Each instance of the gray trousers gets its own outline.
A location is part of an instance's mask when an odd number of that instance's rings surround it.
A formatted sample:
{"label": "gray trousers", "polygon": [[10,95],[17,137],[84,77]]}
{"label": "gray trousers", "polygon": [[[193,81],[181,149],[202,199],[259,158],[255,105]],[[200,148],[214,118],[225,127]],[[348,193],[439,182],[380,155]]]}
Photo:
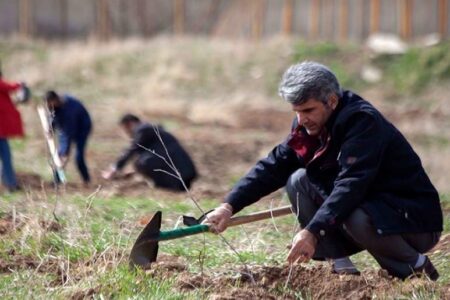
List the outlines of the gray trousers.
{"label": "gray trousers", "polygon": [[[402,278],[406,278],[413,273],[413,268],[418,258],[419,253],[424,253],[431,249],[438,241],[440,237],[440,233],[420,233],[382,236],[378,234],[369,217],[363,209],[357,208],[351,214],[340,227],[340,228],[333,232],[329,232],[319,240],[313,259],[320,260],[345,257],[365,249],[373,256],[383,269],[386,269],[391,275]],[[299,222],[302,227],[305,227],[312,219],[326,196],[319,193],[310,182],[306,174],[305,169],[298,169],[289,179],[286,186],[286,190]]]}

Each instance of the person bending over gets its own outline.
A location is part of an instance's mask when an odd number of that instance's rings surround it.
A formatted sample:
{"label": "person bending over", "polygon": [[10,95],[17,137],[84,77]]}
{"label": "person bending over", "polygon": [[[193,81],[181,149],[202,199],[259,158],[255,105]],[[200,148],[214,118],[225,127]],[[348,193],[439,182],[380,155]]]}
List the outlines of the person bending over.
{"label": "person bending over", "polygon": [[48,91],[45,96],[46,103],[53,116],[52,125],[58,132],[59,142],[58,153],[64,166],[67,164],[70,153],[72,143],[75,144],[76,149],[75,162],[81,177],[85,185],[89,185],[91,179],[87,165],[86,166],[85,153],[87,143],[92,127],[92,122],[89,114],[87,110],[81,102],[81,101],[70,95],[66,94],[60,96],[54,91]]}
{"label": "person bending over", "polygon": [[[135,170],[143,176],[152,180],[156,187],[168,189],[174,191],[185,191],[181,178],[188,189],[191,185],[192,181],[197,177],[197,172],[194,163],[187,152],[173,135],[168,132],[161,126],[143,122],[136,116],[131,114],[125,114],[119,122],[122,129],[132,140],[131,144],[122,154],[113,166],[108,170],[103,172],[104,179],[113,179],[124,167],[132,158],[136,158],[134,165]],[[179,174],[169,166],[171,160]]]}
{"label": "person bending over", "polygon": [[403,279],[415,273],[426,274],[434,281],[439,277],[438,273],[425,253],[438,243],[443,226],[443,217],[438,194],[426,173],[418,156],[406,139],[375,107],[353,92],[342,90],[336,77],[326,66],[315,62],[304,62],[292,66],[284,73],[279,88],[279,95],[289,103],[296,116],[293,121],[291,132],[286,139],[272,150],[267,157],[261,160],[237,183],[221,205],[208,215],[206,221],[218,232],[225,230],[232,214],[257,201],[262,197],[284,186],[302,229],[295,236],[287,259],[290,263],[329,259],[334,261],[333,271],[340,273],[358,273],[348,256],[366,249],[389,274]]}

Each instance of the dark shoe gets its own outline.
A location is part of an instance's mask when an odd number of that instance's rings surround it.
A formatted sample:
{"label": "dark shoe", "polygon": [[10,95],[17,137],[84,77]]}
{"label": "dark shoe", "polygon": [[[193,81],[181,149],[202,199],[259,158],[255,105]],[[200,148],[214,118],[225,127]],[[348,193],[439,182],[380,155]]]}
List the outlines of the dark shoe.
{"label": "dark shoe", "polygon": [[335,268],[334,264],[333,264],[331,273],[332,272],[333,274],[346,275],[353,275],[357,276],[361,275],[360,271],[355,267],[342,268],[336,269],[338,268]]}
{"label": "dark shoe", "polygon": [[436,281],[439,277],[439,274],[430,260],[427,256],[425,256],[426,258],[424,264],[420,267],[416,268],[413,270],[414,272],[413,276],[417,276],[420,277],[424,275],[428,276],[432,281]]}

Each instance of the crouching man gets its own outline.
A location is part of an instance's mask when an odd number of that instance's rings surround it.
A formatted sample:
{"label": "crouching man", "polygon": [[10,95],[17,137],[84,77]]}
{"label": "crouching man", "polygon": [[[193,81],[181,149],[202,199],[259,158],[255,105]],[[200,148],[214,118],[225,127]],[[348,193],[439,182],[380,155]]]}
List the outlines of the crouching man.
{"label": "crouching man", "polygon": [[[125,166],[132,158],[136,158],[134,165],[136,171],[145,177],[153,181],[156,187],[168,189],[174,191],[185,191],[181,178],[188,189],[192,182],[197,176],[197,172],[193,162],[187,152],[173,135],[166,131],[160,126],[153,125],[149,123],[142,122],[138,117],[131,114],[125,114],[120,121],[120,125],[123,130],[132,140],[131,145],[126,149],[113,166],[108,170],[103,172],[104,179],[113,179]],[[175,167],[179,174],[171,167]]]}
{"label": "crouching man", "polygon": [[419,158],[403,135],[368,102],[350,91],[342,91],[336,77],[326,66],[313,62],[304,62],[292,66],[285,72],[279,87],[279,95],[290,104],[296,116],[292,126],[292,131],[286,139],[272,150],[267,157],[259,161],[248,174],[238,182],[219,207],[209,214],[206,222],[214,226],[217,232],[224,231],[231,216],[266,195],[284,186],[302,228],[296,235],[287,258],[289,263],[306,262],[311,259],[320,260],[327,259],[334,260],[333,270],[338,273],[358,273],[348,256],[365,249],[376,259],[380,266],[395,277],[406,278],[413,274],[425,274],[434,281],[439,275],[428,257],[423,254],[432,248],[439,241],[443,220],[439,196],[423,168]]}

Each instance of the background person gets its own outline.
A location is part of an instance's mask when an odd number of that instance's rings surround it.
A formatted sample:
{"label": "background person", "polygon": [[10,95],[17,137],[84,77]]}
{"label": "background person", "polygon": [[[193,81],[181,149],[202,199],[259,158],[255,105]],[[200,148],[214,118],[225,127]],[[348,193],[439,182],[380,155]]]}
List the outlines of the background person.
{"label": "background person", "polygon": [[16,108],[10,96],[11,93],[19,90],[23,85],[22,83],[14,82],[10,82],[3,79],[2,73],[0,69],[0,158],[2,162],[1,175],[2,183],[11,193],[20,189],[16,178],[11,151],[9,146],[8,139],[15,137],[24,137],[24,131],[20,113]]}
{"label": "background person", "polygon": [[89,135],[90,135],[92,127],[92,122],[88,111],[80,101],[74,97],[67,94],[60,96],[54,91],[48,91],[45,96],[46,103],[49,109],[53,114],[52,126],[57,130],[59,139],[58,153],[64,166],[67,164],[70,153],[72,143],[74,143],[76,148],[75,162],[84,184],[88,185],[91,179],[85,159],[85,152]]}
{"label": "background person", "polygon": [[[156,187],[164,188],[175,191],[183,191],[185,190],[180,180],[174,177],[175,173],[164,160],[146,149],[150,149],[160,156],[164,157],[168,163],[171,159],[179,172],[187,188],[189,188],[192,182],[197,176],[197,172],[194,163],[187,152],[173,135],[163,129],[161,126],[143,122],[136,116],[130,114],[125,114],[119,122],[122,129],[132,140],[131,144],[122,154],[115,164],[108,170],[103,172],[104,179],[112,179],[117,175],[132,158],[136,158],[134,165],[136,171],[154,182]],[[162,142],[158,138],[156,130],[159,132]],[[170,157],[167,156],[166,149]]]}

